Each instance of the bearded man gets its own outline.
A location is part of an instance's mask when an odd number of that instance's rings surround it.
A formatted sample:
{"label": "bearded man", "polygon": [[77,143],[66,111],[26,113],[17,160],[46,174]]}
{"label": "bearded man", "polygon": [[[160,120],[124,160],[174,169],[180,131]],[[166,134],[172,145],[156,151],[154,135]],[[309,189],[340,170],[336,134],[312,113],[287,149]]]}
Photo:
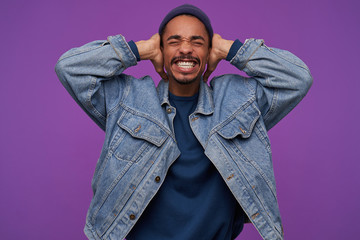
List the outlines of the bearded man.
{"label": "bearded man", "polygon": [[[246,222],[250,220],[264,239],[283,239],[283,230],[276,195],[270,144],[267,132],[297,105],[306,94],[312,83],[312,78],[308,68],[301,60],[289,52],[266,46],[263,40],[247,39],[244,43],[239,40],[227,40],[214,33],[209,19],[205,13],[195,6],[186,4],[171,10],[160,23],[159,32],[147,40],[127,43],[122,35],[111,36],[105,41],[95,41],[69,51],[60,58],[56,66],[58,77],[71,95],[82,108],[106,133],[105,140],[92,182],[94,195],[86,219],[85,233],[89,239],[103,240],[120,239],[137,240],[160,239],[214,239],[225,240],[237,238]],[[142,60],[150,60],[162,79],[156,88],[153,79],[148,76],[138,79],[122,72]],[[209,86],[206,82],[221,60],[227,60],[238,69],[245,72],[248,78],[231,73],[213,78]]]}

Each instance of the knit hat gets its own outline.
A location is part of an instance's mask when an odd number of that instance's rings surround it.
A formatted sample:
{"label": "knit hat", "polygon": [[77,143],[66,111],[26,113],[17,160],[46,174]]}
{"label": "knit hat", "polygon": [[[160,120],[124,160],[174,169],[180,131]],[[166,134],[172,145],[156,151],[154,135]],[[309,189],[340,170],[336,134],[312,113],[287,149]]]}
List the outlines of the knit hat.
{"label": "knit hat", "polygon": [[210,42],[213,36],[213,30],[211,25],[210,20],[206,14],[200,9],[197,7],[193,5],[188,4],[184,4],[173,9],[167,14],[161,23],[159,27],[159,34],[161,35],[167,23],[171,20],[177,16],[182,15],[191,15],[197,18],[204,24],[207,31],[210,37]]}

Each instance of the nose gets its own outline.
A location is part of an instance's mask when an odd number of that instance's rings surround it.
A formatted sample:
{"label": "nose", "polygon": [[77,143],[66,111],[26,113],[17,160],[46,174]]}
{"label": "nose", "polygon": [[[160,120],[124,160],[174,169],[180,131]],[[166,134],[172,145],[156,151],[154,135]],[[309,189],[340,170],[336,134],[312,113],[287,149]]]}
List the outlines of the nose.
{"label": "nose", "polygon": [[182,41],[180,46],[179,50],[181,54],[191,54],[193,50],[192,45],[189,41]]}

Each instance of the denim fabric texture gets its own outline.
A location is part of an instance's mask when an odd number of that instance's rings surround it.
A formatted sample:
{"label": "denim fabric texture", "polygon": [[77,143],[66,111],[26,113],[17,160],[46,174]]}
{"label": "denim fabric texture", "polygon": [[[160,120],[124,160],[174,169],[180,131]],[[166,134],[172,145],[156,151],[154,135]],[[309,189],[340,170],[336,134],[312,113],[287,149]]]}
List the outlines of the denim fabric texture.
{"label": "denim fabric texture", "polygon": [[[180,153],[176,142],[172,125],[176,110],[168,101],[168,83],[161,80],[157,87],[149,75],[139,79],[122,73],[126,68],[136,65],[138,61],[122,35],[108,37],[107,41],[95,41],[68,51],[57,62],[55,70],[65,88],[80,106],[106,133],[103,147],[97,164],[92,182],[93,196],[86,219],[85,233],[89,239],[100,240],[123,239],[129,232],[160,187],[170,166],[178,157]],[[250,220],[264,239],[283,239],[283,230],[278,206],[272,162],[270,143],[267,132],[299,103],[312,84],[312,78],[308,68],[301,60],[289,52],[266,46],[263,40],[248,39],[229,63],[248,74],[249,78],[231,73],[213,78],[209,86],[201,81],[197,109],[190,115],[189,120],[192,131],[204,149],[205,154],[215,166]]]}

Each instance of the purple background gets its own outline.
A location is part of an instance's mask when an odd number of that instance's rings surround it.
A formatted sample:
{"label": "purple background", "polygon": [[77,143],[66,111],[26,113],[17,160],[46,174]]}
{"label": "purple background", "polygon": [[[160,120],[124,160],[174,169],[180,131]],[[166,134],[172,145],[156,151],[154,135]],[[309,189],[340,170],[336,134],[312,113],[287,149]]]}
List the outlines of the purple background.
{"label": "purple background", "polygon": [[[105,135],[80,109],[61,85],[54,72],[55,63],[62,53],[73,47],[80,46],[90,41],[121,33],[129,40],[147,39],[155,32],[162,18],[172,8],[184,1],[167,1],[64,0],[60,1],[38,0],[3,0],[0,11],[1,41],[0,50],[1,83],[0,168],[0,238],[8,240],[19,239],[86,239],[83,230],[86,213],[92,194],[90,183]],[[358,95],[360,83],[357,71],[359,67],[360,3],[354,0],[313,0],[291,1],[287,0],[229,1],[217,1],[201,0],[192,2],[204,10],[211,18],[214,30],[225,38],[243,40],[252,37],[265,39],[267,45],[288,50],[300,57],[309,66],[314,78],[313,87],[300,105],[275,127],[270,133],[280,209],[283,220],[286,239],[298,240],[309,239],[354,239],[360,235],[358,220],[360,212],[360,181],[359,106]],[[158,80],[157,75],[149,61],[144,61],[125,72],[139,77],[148,74]],[[261,239],[252,225],[248,223],[239,239]],[[239,71],[226,62],[221,62],[213,75]]]}

